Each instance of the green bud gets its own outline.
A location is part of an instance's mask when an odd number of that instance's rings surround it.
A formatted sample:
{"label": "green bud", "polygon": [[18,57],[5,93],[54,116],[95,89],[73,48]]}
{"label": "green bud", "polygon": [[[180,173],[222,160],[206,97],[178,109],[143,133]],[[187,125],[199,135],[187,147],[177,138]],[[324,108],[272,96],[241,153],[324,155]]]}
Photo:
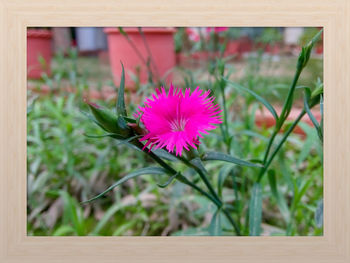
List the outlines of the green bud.
{"label": "green bud", "polygon": [[299,70],[302,70],[307,64],[310,58],[311,52],[313,47],[317,42],[321,36],[323,29],[322,29],[312,38],[310,42],[303,47],[298,59],[298,63],[297,66]]}
{"label": "green bud", "polygon": [[102,128],[108,132],[118,134],[124,137],[125,137],[131,133],[130,129],[127,125],[125,121],[122,117],[118,117],[112,112],[97,105],[93,103],[88,103],[88,105],[93,115],[98,123]]}

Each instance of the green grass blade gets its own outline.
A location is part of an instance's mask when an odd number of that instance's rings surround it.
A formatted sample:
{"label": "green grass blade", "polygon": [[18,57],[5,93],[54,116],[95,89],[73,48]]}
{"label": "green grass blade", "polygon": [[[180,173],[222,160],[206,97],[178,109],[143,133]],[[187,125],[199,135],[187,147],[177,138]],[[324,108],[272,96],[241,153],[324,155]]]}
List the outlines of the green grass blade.
{"label": "green grass blade", "polygon": [[125,83],[125,73],[123,64],[121,61],[122,73],[121,77],[120,86],[118,91],[117,108],[117,113],[118,115],[127,116],[127,114],[126,110],[124,97]]}
{"label": "green grass blade", "polygon": [[55,230],[53,234],[51,235],[56,236],[68,236],[66,235],[73,233],[74,235],[75,231],[74,228],[68,225],[63,225],[61,226]]}
{"label": "green grass blade", "polygon": [[252,167],[256,167],[260,168],[263,167],[262,165],[258,163],[254,163],[239,159],[235,157],[231,156],[227,154],[216,152],[209,152],[205,154],[204,154],[202,158],[200,158],[204,161],[215,160],[233,163],[242,166]]}
{"label": "green grass blade", "polygon": [[86,201],[82,202],[84,204],[91,202],[101,197],[112,190],[116,187],[125,182],[131,179],[142,175],[151,174],[165,174],[166,172],[167,171],[163,168],[159,167],[146,167],[148,168],[143,168],[133,172],[125,176],[119,180],[114,184],[104,191],[98,195]]}
{"label": "green grass blade", "polygon": [[220,213],[220,209],[217,209],[215,213],[213,215],[210,224],[209,228],[209,232],[211,236],[220,236],[222,235],[221,218]]}
{"label": "green grass blade", "polygon": [[249,209],[249,235],[252,236],[259,236],[261,231],[262,211],[262,191],[261,186],[259,183],[255,183],[252,189],[251,200],[250,198]]}
{"label": "green grass blade", "polygon": [[320,200],[318,203],[315,214],[315,222],[317,227],[320,228],[323,226],[323,200]]}
{"label": "green grass blade", "polygon": [[175,178],[180,174],[178,173],[176,173],[176,174],[172,176],[163,184],[156,184],[161,188],[165,188],[172,183]]}
{"label": "green grass blade", "polygon": [[318,122],[312,113],[309,106],[308,102],[310,98],[311,94],[310,96],[310,91],[309,89],[305,89],[305,94],[303,102],[304,102],[304,107],[309,117],[316,129],[319,129],[319,125]]}
{"label": "green grass blade", "polygon": [[287,204],[285,200],[280,194],[278,190],[277,185],[276,175],[274,170],[269,170],[268,173],[268,178],[271,191],[273,196],[276,200],[278,207],[286,223],[290,222],[289,221],[290,213]]}
{"label": "green grass blade", "polygon": [[86,235],[85,230],[84,219],[82,214],[81,207],[79,207],[77,203],[67,192],[62,190],[61,192],[60,190],[60,195],[63,200],[64,208],[65,219],[66,223],[71,223],[73,226],[76,234],[80,236]]}
{"label": "green grass blade", "polygon": [[124,206],[122,203],[117,203],[110,207],[99,221],[95,228],[94,229],[92,233],[94,235],[98,235],[99,233],[108,222],[113,215]]}
{"label": "green grass blade", "polygon": [[230,174],[232,167],[231,165],[225,165],[220,169],[218,177],[218,187],[217,185],[218,191],[218,195],[221,199],[222,197],[222,191],[224,183],[229,174]]}
{"label": "green grass blade", "polygon": [[250,94],[251,95],[265,106],[271,113],[277,122],[278,119],[278,117],[277,113],[271,104],[265,99],[253,91],[242,86],[237,83],[229,81],[225,79],[225,80],[228,84],[228,86],[231,86],[237,89],[242,90]]}

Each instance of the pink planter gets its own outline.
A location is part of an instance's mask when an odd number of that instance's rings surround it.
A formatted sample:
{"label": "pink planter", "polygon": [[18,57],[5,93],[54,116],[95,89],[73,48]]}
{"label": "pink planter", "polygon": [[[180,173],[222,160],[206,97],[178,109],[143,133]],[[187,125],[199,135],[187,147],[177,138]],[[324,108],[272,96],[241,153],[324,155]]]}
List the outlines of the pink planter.
{"label": "pink planter", "polygon": [[232,40],[227,43],[227,44],[225,52],[225,56],[236,56],[236,58],[240,58],[241,52],[240,54],[240,50],[241,44],[239,40]]}
{"label": "pink planter", "polygon": [[[132,74],[139,76],[141,83],[146,83],[148,79],[148,73],[147,68],[125,37],[120,32],[118,28],[107,28],[103,31],[108,34],[109,57],[113,76],[115,84],[119,85],[121,73],[121,66],[120,62],[122,62],[125,68],[126,86],[130,87],[134,87],[134,82],[131,77]],[[143,28],[143,32],[151,53],[152,58],[154,63],[150,63],[154,78],[155,81],[158,75],[162,80],[172,67],[174,67],[176,63],[173,35],[176,30],[172,28]],[[145,59],[147,60],[149,56],[142,37],[137,28],[130,28],[123,28],[126,33]],[[166,79],[167,82],[171,81],[171,75],[168,75]]]}
{"label": "pink planter", "polygon": [[323,54],[323,44],[318,44],[316,47],[316,51],[315,49],[316,53],[316,54],[320,55]]}
{"label": "pink planter", "polygon": [[242,37],[239,39],[240,45],[240,50],[241,54],[251,52],[252,50],[253,44],[252,40],[248,37]]}
{"label": "pink planter", "polygon": [[[262,126],[267,128],[271,127],[275,125],[275,120],[273,116],[269,111],[265,110],[261,111],[257,111],[255,115],[255,124],[260,127]],[[295,120],[298,116],[301,110],[301,109],[296,108],[292,108],[287,120],[291,121]],[[311,111],[318,122],[320,122],[321,118],[321,114],[319,110],[314,110],[313,108]],[[301,127],[297,126],[293,131],[293,133],[301,135],[305,135],[305,133]],[[305,114],[301,121],[305,122],[306,123],[311,126],[313,126],[312,122],[307,114]],[[277,112],[279,116],[282,110],[280,107],[275,107],[275,108]]]}
{"label": "pink planter", "polygon": [[204,61],[208,60],[210,57],[210,52],[206,51],[196,51],[191,54],[191,58],[195,60],[203,62]]}
{"label": "pink planter", "polygon": [[276,44],[267,44],[265,48],[265,52],[270,54],[272,55],[276,55],[280,53],[281,51],[281,45],[278,43],[274,43]]}
{"label": "pink planter", "polygon": [[[49,30],[39,29],[28,29],[27,32],[27,74],[28,78],[37,79],[41,77],[42,73],[46,73],[49,75],[51,72],[50,66],[52,55],[52,34]],[[39,57],[43,58],[45,62],[45,67],[43,67],[39,61]]]}

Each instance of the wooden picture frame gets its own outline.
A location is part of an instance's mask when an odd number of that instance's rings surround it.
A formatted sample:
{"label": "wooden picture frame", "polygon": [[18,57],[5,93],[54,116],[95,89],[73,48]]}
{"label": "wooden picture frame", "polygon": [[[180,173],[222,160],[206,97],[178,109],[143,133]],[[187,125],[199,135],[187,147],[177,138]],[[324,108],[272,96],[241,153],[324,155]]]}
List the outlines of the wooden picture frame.
{"label": "wooden picture frame", "polygon": [[[0,113],[1,119],[0,146],[0,262],[185,262],[346,262],[350,262],[350,119],[350,104],[348,100],[350,96],[350,1],[346,0],[260,0],[174,1],[102,0],[98,1],[80,0],[73,1],[57,0],[6,0],[0,2],[0,56],[1,60],[0,75]],[[325,138],[324,143],[324,236],[320,237],[31,237],[26,235],[26,90],[26,26],[126,26],[315,26],[324,27]]]}

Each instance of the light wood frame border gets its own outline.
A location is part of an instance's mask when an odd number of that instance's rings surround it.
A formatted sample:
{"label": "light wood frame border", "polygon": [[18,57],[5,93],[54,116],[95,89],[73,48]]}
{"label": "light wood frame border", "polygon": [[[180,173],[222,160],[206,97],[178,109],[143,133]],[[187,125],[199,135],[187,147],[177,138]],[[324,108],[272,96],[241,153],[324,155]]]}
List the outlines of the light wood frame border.
{"label": "light wood frame border", "polygon": [[[165,1],[157,0],[147,1],[125,0],[45,0],[0,0],[0,121],[0,262],[181,262],[350,262],[350,117],[350,78],[350,16],[348,0],[215,0]],[[26,236],[26,57],[26,26],[115,26],[117,25],[172,26],[324,26],[325,137],[324,148],[324,221],[325,225],[323,237],[30,237]]]}

